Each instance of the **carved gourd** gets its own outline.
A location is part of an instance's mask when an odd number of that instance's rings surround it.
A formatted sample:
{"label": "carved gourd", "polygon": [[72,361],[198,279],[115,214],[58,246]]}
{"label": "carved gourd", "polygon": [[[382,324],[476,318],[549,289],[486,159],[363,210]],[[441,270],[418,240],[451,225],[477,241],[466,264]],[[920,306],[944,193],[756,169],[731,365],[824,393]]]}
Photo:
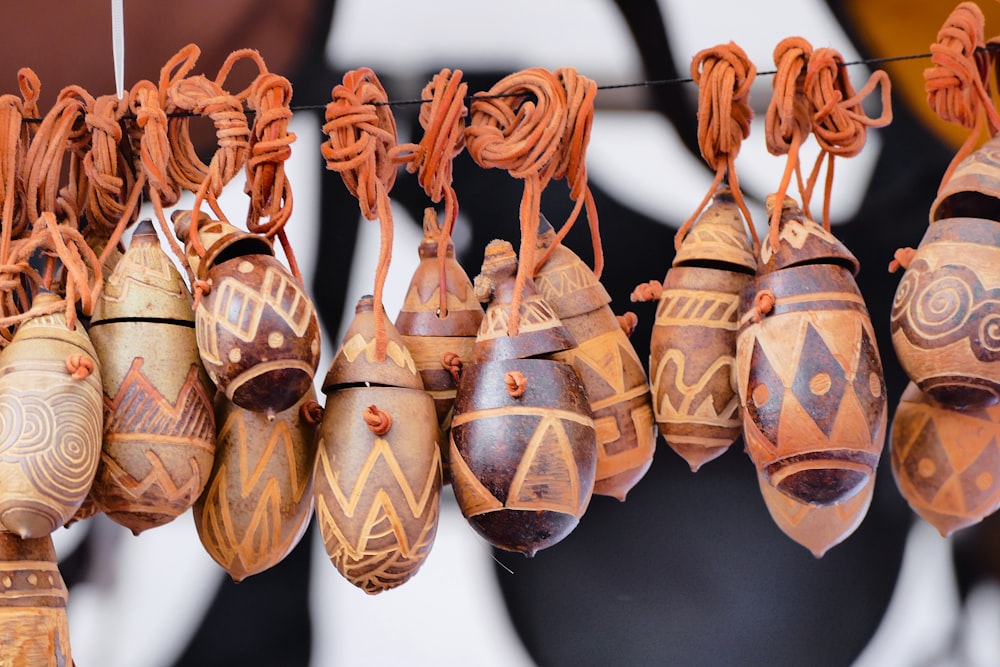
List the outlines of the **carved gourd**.
{"label": "carved gourd", "polygon": [[712,202],[690,229],[664,278],[651,335],[649,369],[657,427],[668,445],[688,463],[693,471],[724,453],[740,436],[742,428],[739,397],[733,383],[740,290],[750,280],[756,267],[756,260],[748,240],[742,215],[727,185],[719,187]]}
{"label": "carved gourd", "polygon": [[242,232],[228,223],[201,218],[197,231],[205,255],[200,257],[190,232],[190,211],[177,211],[172,216],[178,237],[185,243],[185,254],[192,271],[208,290],[200,299],[195,312],[195,326],[201,359],[211,379],[228,398],[245,409],[274,413],[287,409],[297,402],[312,385],[320,354],[320,331],[314,307],[304,288],[274,256],[271,244],[264,236]]}
{"label": "carved gourd", "polygon": [[374,319],[375,299],[366,295],[357,303],[356,312],[322,386],[327,399],[319,430],[314,482],[316,514],[327,553],[338,570],[348,581],[372,595],[402,584],[416,574],[427,558],[436,535],[442,477],[440,452],[437,443],[438,426],[433,399],[425,392],[414,362],[395,327],[386,319],[385,357],[380,360]]}
{"label": "carved gourd", "polygon": [[829,549],[845,540],[859,527],[867,513],[873,497],[875,477],[871,476],[858,492],[841,502],[830,505],[819,505],[804,503],[783,493],[770,484],[762,474],[758,473],[759,488],[772,520],[790,538],[813,553],[816,558],[821,558]]}
{"label": "carved gourd", "polygon": [[898,488],[914,512],[937,529],[944,536],[977,523],[1000,508],[1000,406],[955,410],[937,402],[911,382],[903,393],[893,418],[890,434],[890,446],[892,470]]}
{"label": "carved gourd", "polygon": [[22,539],[13,534],[0,532],[0,639],[0,664],[13,667],[73,667],[66,609],[68,590],[58,569],[55,550],[50,536]]}
{"label": "carved gourd", "polygon": [[781,210],[778,248],[763,242],[757,276],[744,287],[740,296],[740,323],[737,341],[737,385],[743,410],[744,439],[748,453],[767,483],[803,503],[826,506],[842,502],[859,492],[875,473],[885,437],[886,395],[881,362],[867,308],[855,282],[856,260],[830,233],[804,215],[792,199],[786,198]]}
{"label": "carved gourd", "polygon": [[890,317],[893,347],[903,370],[920,389],[942,404],[957,408],[989,406],[1000,402],[1000,166],[1000,138],[999,134],[962,161],[933,204],[930,213],[930,224],[897,287]]}
{"label": "carved gourd", "polygon": [[44,291],[35,296],[30,313],[35,313],[22,323],[11,342],[0,354],[0,523],[4,529],[25,538],[39,538],[66,524],[84,501],[93,482],[100,455],[102,426],[101,373],[92,344],[80,322],[70,330],[63,309],[47,314],[61,300],[55,295]]}
{"label": "carved gourd", "polygon": [[560,542],[575,528],[589,503],[596,473],[597,443],[592,412],[581,378],[570,365],[552,358],[552,354],[571,348],[575,341],[529,278],[525,283],[520,309],[520,327],[516,336],[507,335],[518,258],[507,241],[492,241],[487,247],[482,272],[476,281],[480,299],[489,303],[473,352],[473,362],[462,370],[452,425],[450,462],[453,487],[460,509],[475,531],[496,547],[529,555]]}
{"label": "carved gourd", "polygon": [[[462,366],[470,360],[475,337],[483,317],[483,310],[475,295],[471,280],[454,256],[454,246],[449,238],[445,254],[443,269],[438,257],[441,230],[432,209],[427,209],[424,220],[424,235],[418,249],[420,260],[412,278],[395,324],[413,358],[425,389],[433,397],[439,426],[438,441],[446,473],[449,436],[458,375]],[[441,300],[441,274],[443,270],[445,298]]]}
{"label": "carved gourd", "polygon": [[553,228],[543,216],[538,235],[538,256],[556,246],[543,265],[536,270],[534,280],[537,289],[577,343],[576,347],[553,354],[553,358],[573,366],[583,381],[593,414],[598,443],[596,472],[593,493],[625,500],[626,495],[650,468],[655,448],[656,435],[649,386],[644,368],[627,335],[609,306],[611,298],[593,272],[575,253],[558,242]]}
{"label": "carved gourd", "polygon": [[92,495],[100,510],[135,534],[169,522],[191,507],[207,483],[215,449],[215,426],[211,399],[214,389],[201,364],[195,334],[191,295],[182,277],[159,244],[155,230],[149,220],[138,224],[129,248],[106,281],[91,320],[90,335],[101,363],[103,383],[104,431],[102,451]]}
{"label": "carved gourd", "polygon": [[230,401],[220,392],[216,394],[215,406],[218,429],[217,449],[213,467],[205,491],[193,506],[193,516],[199,537],[206,551],[237,582],[273,567],[288,555],[301,539],[313,514],[313,491],[312,480],[316,449],[316,424],[307,410],[315,401],[315,391],[310,389],[299,402],[269,419],[266,414],[241,408]]}

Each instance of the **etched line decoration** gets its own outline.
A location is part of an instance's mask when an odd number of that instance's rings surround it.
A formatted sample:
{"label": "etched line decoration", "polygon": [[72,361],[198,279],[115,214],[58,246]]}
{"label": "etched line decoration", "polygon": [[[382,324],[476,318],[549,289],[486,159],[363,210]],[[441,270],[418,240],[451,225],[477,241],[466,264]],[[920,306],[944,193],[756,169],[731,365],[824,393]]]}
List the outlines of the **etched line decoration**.
{"label": "etched line decoration", "polygon": [[16,435],[14,443],[7,441],[0,445],[0,461],[18,464],[31,485],[41,494],[65,505],[75,505],[87,491],[93,479],[97,461],[93,447],[101,442],[101,426],[99,400],[96,391],[70,392],[63,387],[48,391],[22,389],[16,397],[9,394],[0,396],[0,413],[5,419],[3,433]]}
{"label": "etched line decoration", "polygon": [[[405,582],[421,567],[432,546],[436,533],[439,513],[438,498],[441,465],[439,447],[432,447],[433,459],[420,488],[414,489],[387,440],[377,436],[350,489],[342,489],[339,471],[330,459],[323,441],[319,443],[315,474],[323,476],[323,483],[316,487],[316,513],[328,555],[335,566],[350,581],[368,593],[377,593]],[[401,514],[409,515],[414,520],[402,521]],[[373,478],[383,480],[382,484],[368,483]],[[393,497],[403,500],[402,504],[393,501]],[[322,491],[329,488],[329,496]]]}
{"label": "etched line decoration", "polygon": [[[892,334],[901,331],[912,345],[926,349],[940,348],[963,339],[967,340],[972,353],[981,361],[990,362],[1000,360],[1000,288],[986,290],[973,270],[961,265],[948,265],[946,275],[931,271],[926,261],[915,258],[899,283],[893,304],[890,321]],[[975,323],[975,327],[967,327],[971,323]]]}

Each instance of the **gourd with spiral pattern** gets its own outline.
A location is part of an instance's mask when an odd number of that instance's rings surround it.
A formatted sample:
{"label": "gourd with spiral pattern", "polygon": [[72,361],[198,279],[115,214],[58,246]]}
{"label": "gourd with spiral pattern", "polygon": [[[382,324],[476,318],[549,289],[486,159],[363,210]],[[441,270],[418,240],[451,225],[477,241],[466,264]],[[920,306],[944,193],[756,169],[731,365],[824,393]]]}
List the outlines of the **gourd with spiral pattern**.
{"label": "gourd with spiral pattern", "polygon": [[416,365],[391,321],[385,318],[384,357],[379,353],[380,338],[376,333],[375,308],[381,308],[370,295],[361,298],[322,387],[327,399],[318,434],[318,447],[314,476],[316,514],[326,550],[333,564],[348,581],[372,595],[401,585],[417,573],[431,551],[437,528],[442,477],[436,413],[433,398],[425,392]]}
{"label": "gourd with spiral pattern", "polygon": [[893,346],[900,364],[910,379],[938,402],[956,408],[986,407],[1000,402],[1000,138],[999,134],[960,162],[951,178],[945,183],[930,212],[930,225],[908,264],[895,293],[890,320]]}
{"label": "gourd with spiral pattern", "polygon": [[[853,277],[858,267],[856,259],[834,236],[804,214],[794,201],[786,197],[781,207],[777,247],[772,249],[769,238],[762,245],[757,275],[741,290],[736,372],[738,390],[743,411],[744,439],[748,454],[769,485],[800,502],[821,506],[839,503],[858,493],[875,473],[884,442],[886,421],[886,392],[879,352],[867,308]],[[775,203],[773,195],[767,201],[769,215]]]}
{"label": "gourd with spiral pattern", "polygon": [[593,490],[597,460],[597,441],[592,412],[583,383],[573,367],[551,356],[574,346],[573,338],[529,279],[525,281],[520,310],[520,325],[517,335],[507,335],[518,260],[509,242],[495,240],[487,246],[482,271],[475,282],[479,299],[489,304],[473,351],[473,362],[462,370],[452,426],[450,463],[453,487],[460,509],[475,531],[496,547],[529,555],[560,542],[576,527],[589,502]]}
{"label": "gourd with spiral pattern", "polygon": [[538,238],[538,256],[556,246],[547,259],[535,272],[534,281],[538,290],[577,343],[576,347],[554,354],[553,358],[572,365],[583,381],[593,414],[598,443],[596,472],[593,493],[614,497],[622,501],[650,467],[655,449],[656,435],[649,386],[645,370],[626,333],[609,306],[611,298],[592,270],[571,250],[558,242],[553,227],[542,216]]}
{"label": "gourd with spiral pattern", "polygon": [[89,332],[101,364],[103,384],[104,432],[101,459],[91,494],[100,510],[135,534],[169,522],[191,507],[202,492],[211,472],[215,447],[215,426],[211,398],[214,389],[201,364],[195,334],[192,298],[184,280],[158,242],[156,231],[148,220],[138,223],[129,248],[106,281],[93,313]]}
{"label": "gourd with spiral pattern", "polygon": [[654,412],[658,428],[668,445],[688,463],[693,471],[724,453],[740,436],[742,427],[739,397],[733,384],[739,292],[751,278],[756,267],[756,260],[748,239],[742,215],[728,187],[723,185],[716,190],[712,202],[690,229],[664,278],[651,334],[649,364]]}
{"label": "gourd with spiral pattern", "polygon": [[193,506],[193,516],[201,543],[212,558],[237,582],[273,567],[286,557],[301,539],[313,514],[313,488],[312,481],[316,450],[316,424],[308,409],[316,407],[314,390],[310,389],[299,402],[270,419],[263,413],[243,409],[231,402],[220,391],[215,396],[215,416],[218,427],[217,449],[213,467],[204,492]]}
{"label": "gourd with spiral pattern", "polygon": [[66,609],[68,590],[58,569],[56,553],[50,536],[23,539],[9,533],[0,532],[0,650],[0,664],[13,667],[73,667]]}
{"label": "gourd with spiral pattern", "polygon": [[102,394],[100,369],[93,346],[81,323],[69,329],[64,309],[47,314],[61,299],[54,294],[42,291],[35,296],[27,319],[20,325],[11,342],[0,354],[0,523],[4,529],[25,538],[41,538],[66,524],[83,503],[94,480],[101,449],[102,417]]}
{"label": "gourd with spiral pattern", "polygon": [[202,214],[198,227],[198,234],[205,256],[199,256],[191,232],[191,211],[175,211],[172,217],[177,235],[185,244],[186,258],[196,277],[208,287],[195,308],[195,325],[198,347],[204,367],[215,384],[232,401],[245,409],[273,413],[287,409],[297,402],[312,385],[320,354],[320,331],[314,307],[304,288],[274,256],[270,242],[264,236],[241,231],[225,222],[210,220]]}
{"label": "gourd with spiral pattern", "polygon": [[890,434],[890,446],[892,470],[898,488],[914,512],[937,529],[943,537],[979,522],[1000,508],[1000,406],[958,410],[941,405],[911,382],[903,393],[893,418]]}
{"label": "gourd with spiral pattern", "polygon": [[[455,258],[453,242],[449,239],[445,252],[443,268],[438,256],[441,230],[433,209],[426,209],[423,223],[424,235],[418,249],[420,260],[412,278],[395,324],[414,360],[425,389],[433,397],[439,426],[438,444],[441,450],[446,483],[449,434],[458,376],[462,366],[470,360],[475,337],[483,317],[483,310],[474,293],[472,282]],[[444,277],[445,299],[441,300],[442,270]]]}

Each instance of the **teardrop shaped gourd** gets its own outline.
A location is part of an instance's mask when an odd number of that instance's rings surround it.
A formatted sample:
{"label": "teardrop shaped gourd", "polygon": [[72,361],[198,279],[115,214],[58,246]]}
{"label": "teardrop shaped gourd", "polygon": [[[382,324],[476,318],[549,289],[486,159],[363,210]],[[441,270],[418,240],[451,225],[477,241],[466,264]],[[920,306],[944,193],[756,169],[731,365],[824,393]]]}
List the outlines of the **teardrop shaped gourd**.
{"label": "teardrop shaped gourd", "polygon": [[[462,366],[470,361],[475,337],[483,317],[483,310],[475,295],[472,282],[455,257],[453,244],[449,239],[442,264],[438,256],[441,231],[433,209],[426,209],[424,220],[424,235],[418,249],[420,261],[412,277],[395,324],[413,358],[425,389],[433,397],[439,426],[438,444],[441,451],[446,484],[449,434],[457,383],[457,376]],[[444,278],[444,299],[441,298],[442,274]]]}
{"label": "teardrop shaped gourd", "polygon": [[310,389],[298,403],[269,419],[266,414],[241,408],[230,401],[220,392],[216,394],[215,405],[218,434],[216,455],[206,488],[193,507],[193,516],[199,537],[206,551],[236,582],[269,569],[283,560],[300,541],[313,514],[313,471],[315,463],[317,426],[308,412],[308,404],[315,401],[315,391]]}
{"label": "teardrop shaped gourd", "polygon": [[852,273],[851,255],[828,231],[804,216],[792,200],[786,198],[781,217],[779,249],[762,251],[758,275],[741,290],[736,373],[743,416],[743,436],[749,456],[768,484],[802,503],[833,506],[858,493],[875,473],[884,442],[886,421],[886,393],[881,361],[869,315]]}
{"label": "teardrop shaped gourd", "polygon": [[571,365],[582,379],[593,415],[598,444],[596,473],[593,493],[614,497],[621,501],[650,468],[655,450],[656,435],[649,386],[643,365],[609,305],[611,298],[592,270],[571,250],[559,243],[551,225],[542,216],[538,238],[538,256],[556,246],[534,277],[535,286],[577,343],[576,347],[554,354],[553,358]]}
{"label": "teardrop shaped gourd", "polygon": [[516,336],[507,336],[517,259],[509,242],[493,240],[487,248],[482,272],[476,281],[481,300],[490,300],[473,353],[474,362],[463,369],[452,422],[450,463],[453,487],[460,509],[475,531],[495,547],[532,555],[561,541],[575,528],[586,509],[593,491],[597,460],[597,441],[592,412],[582,380],[571,366],[548,355],[572,347],[575,342],[530,279],[526,280],[521,305],[521,328]]}
{"label": "teardrop shaped gourd", "polygon": [[100,510],[135,534],[168,523],[191,507],[204,489],[211,469],[215,450],[215,424],[211,399],[214,389],[201,364],[195,334],[191,295],[182,277],[159,244],[155,230],[149,220],[138,224],[129,247],[106,282],[91,319],[90,334],[102,368],[104,413],[103,446],[92,495]]}
{"label": "teardrop shaped gourd", "polygon": [[742,215],[728,187],[720,185],[711,204],[690,229],[664,278],[651,335],[649,369],[656,423],[667,444],[696,471],[704,464],[722,455],[740,436],[742,428],[739,398],[734,384],[737,322],[740,289],[750,280],[756,267],[756,260],[748,240]]}
{"label": "teardrop shaped gourd", "polygon": [[386,348],[384,358],[380,358],[374,320],[374,300],[367,295],[358,302],[356,313],[322,386],[327,400],[319,430],[314,480],[316,515],[327,553],[339,572],[351,583],[372,595],[403,584],[418,572],[431,551],[437,529],[442,478],[440,451],[437,444],[438,427],[433,398],[425,392],[414,362],[394,325],[386,318]]}
{"label": "teardrop shaped gourd", "polygon": [[70,330],[58,296],[47,292],[36,295],[30,312],[35,312],[20,325],[11,342],[0,354],[0,523],[4,529],[25,538],[41,538],[67,523],[84,501],[93,482],[100,455],[102,422],[102,396],[100,368],[91,341],[80,323]]}
{"label": "teardrop shaped gourd", "polygon": [[932,206],[929,226],[897,286],[890,317],[893,347],[900,364],[910,379],[938,402],[956,408],[986,407],[1000,402],[1000,165],[1000,138],[998,134],[960,163]]}
{"label": "teardrop shaped gourd", "polygon": [[50,536],[22,539],[13,534],[0,532],[0,660],[0,664],[16,667],[73,667],[66,609],[68,591],[58,568],[55,550]]}
{"label": "teardrop shaped gourd", "polygon": [[816,558],[822,558],[828,550],[846,540],[862,524],[873,498],[875,477],[871,476],[858,492],[842,502],[824,506],[804,503],[783,493],[774,487],[762,474],[758,473],[759,487],[769,513],[776,525],[790,538],[813,553]]}
{"label": "teardrop shaped gourd", "polygon": [[894,415],[890,432],[891,465],[896,484],[912,510],[946,537],[956,531],[978,523],[1000,507],[1000,406],[958,410],[939,404],[911,382],[904,392]]}
{"label": "teardrop shaped gourd", "polygon": [[243,232],[226,223],[201,217],[197,234],[204,248],[204,256],[198,255],[191,232],[190,211],[177,211],[172,215],[178,237],[185,243],[187,261],[195,274],[210,289],[200,300],[194,313],[198,347],[204,367],[215,384],[232,401],[243,408],[263,412],[279,412],[294,405],[312,385],[320,354],[320,331],[314,307],[304,288],[274,256],[271,244],[264,236]]}

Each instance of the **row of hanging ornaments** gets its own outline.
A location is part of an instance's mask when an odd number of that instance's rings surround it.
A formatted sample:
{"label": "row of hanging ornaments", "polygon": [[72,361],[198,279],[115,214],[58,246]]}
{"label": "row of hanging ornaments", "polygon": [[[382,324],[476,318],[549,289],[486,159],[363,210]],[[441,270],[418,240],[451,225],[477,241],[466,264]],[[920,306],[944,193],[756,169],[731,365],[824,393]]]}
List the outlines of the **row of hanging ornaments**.
{"label": "row of hanging ornaments", "polygon": [[[510,75],[465,107],[468,91],[459,71],[442,70],[423,90],[421,142],[400,145],[386,94],[371,69],[348,71],[326,108],[322,156],[357,198],[364,217],[380,222],[382,242],[372,295],[363,297],[322,385],[325,407],[313,391],[321,333],[284,230],[293,200],[283,165],[290,152],[291,85],[250,49],[232,53],[214,79],[193,72],[200,51],[187,46],[164,66],[158,82],[140,81],[121,99],[68,86],[44,116],[38,108],[39,82],[30,69],[19,72],[20,96],[0,95],[0,182],[3,204],[0,238],[0,559],[0,625],[6,638],[49,637],[49,643],[24,640],[21,651],[69,656],[63,587],[49,533],[100,511],[136,533],[167,523],[191,507],[204,549],[236,580],[267,570],[292,550],[315,512],[330,559],[346,579],[370,594],[396,587],[418,571],[434,544],[441,484],[450,481],[464,517],[490,545],[531,555],[560,541],[578,525],[593,492],[623,499],[651,465],[657,433],[696,470],[743,436],[766,506],[781,530],[818,556],[851,534],[867,512],[886,430],[886,393],[876,336],[856,282],[857,260],[829,231],[828,206],[834,159],[859,153],[869,127],[890,123],[889,80],[880,70],[856,93],[838,52],[790,37],[776,46],[774,91],[766,116],[767,150],[787,158],[783,179],[768,200],[769,234],[758,240],[740,190],[734,161],[752,120],[748,97],[756,69],[736,44],[720,45],[697,54],[690,70],[699,90],[699,143],[716,179],[703,201],[676,235],[676,256],[663,281],[638,286],[632,300],[658,300],[647,375],[628,338],[638,318],[614,315],[599,277],[603,263],[596,207],[587,184],[585,158],[597,85],[573,70],[530,69]],[[891,314],[894,350],[913,383],[901,399],[890,438],[896,483],[914,510],[946,534],[993,513],[1000,500],[993,436],[1000,421],[1000,358],[989,264],[1000,237],[989,215],[996,195],[996,143],[971,152],[981,130],[1000,131],[1000,117],[985,91],[983,17],[975,3],[961,3],[941,30],[926,77],[932,107],[973,131],[944,178],[921,247],[897,252],[895,263],[905,267]],[[482,168],[501,168],[524,181],[518,253],[507,240],[490,242],[474,283],[455,259],[450,236],[458,211],[451,161],[465,148]],[[404,163],[436,204],[444,200],[444,222],[428,207],[416,272],[394,323],[381,306],[393,232],[388,192]],[[566,178],[576,207],[557,232],[540,213],[540,195],[550,180]],[[228,222],[216,199],[223,187],[244,169],[250,203],[244,232]],[[596,257],[593,270],[560,242],[585,210]],[[207,165],[193,151],[190,117],[207,116],[215,125],[218,148]],[[231,69],[242,61],[258,68],[252,84],[236,94],[224,89]],[[826,166],[823,224],[813,221],[808,201]],[[815,165],[803,176],[797,155],[811,133],[821,148]],[[127,251],[119,240],[137,219],[140,201],[151,203],[156,220],[136,223]],[[861,101],[880,88],[883,113],[869,118]],[[195,193],[194,206],[165,216],[184,190]],[[794,175],[802,202],[786,196]],[[288,266],[273,252],[277,238]]]}

